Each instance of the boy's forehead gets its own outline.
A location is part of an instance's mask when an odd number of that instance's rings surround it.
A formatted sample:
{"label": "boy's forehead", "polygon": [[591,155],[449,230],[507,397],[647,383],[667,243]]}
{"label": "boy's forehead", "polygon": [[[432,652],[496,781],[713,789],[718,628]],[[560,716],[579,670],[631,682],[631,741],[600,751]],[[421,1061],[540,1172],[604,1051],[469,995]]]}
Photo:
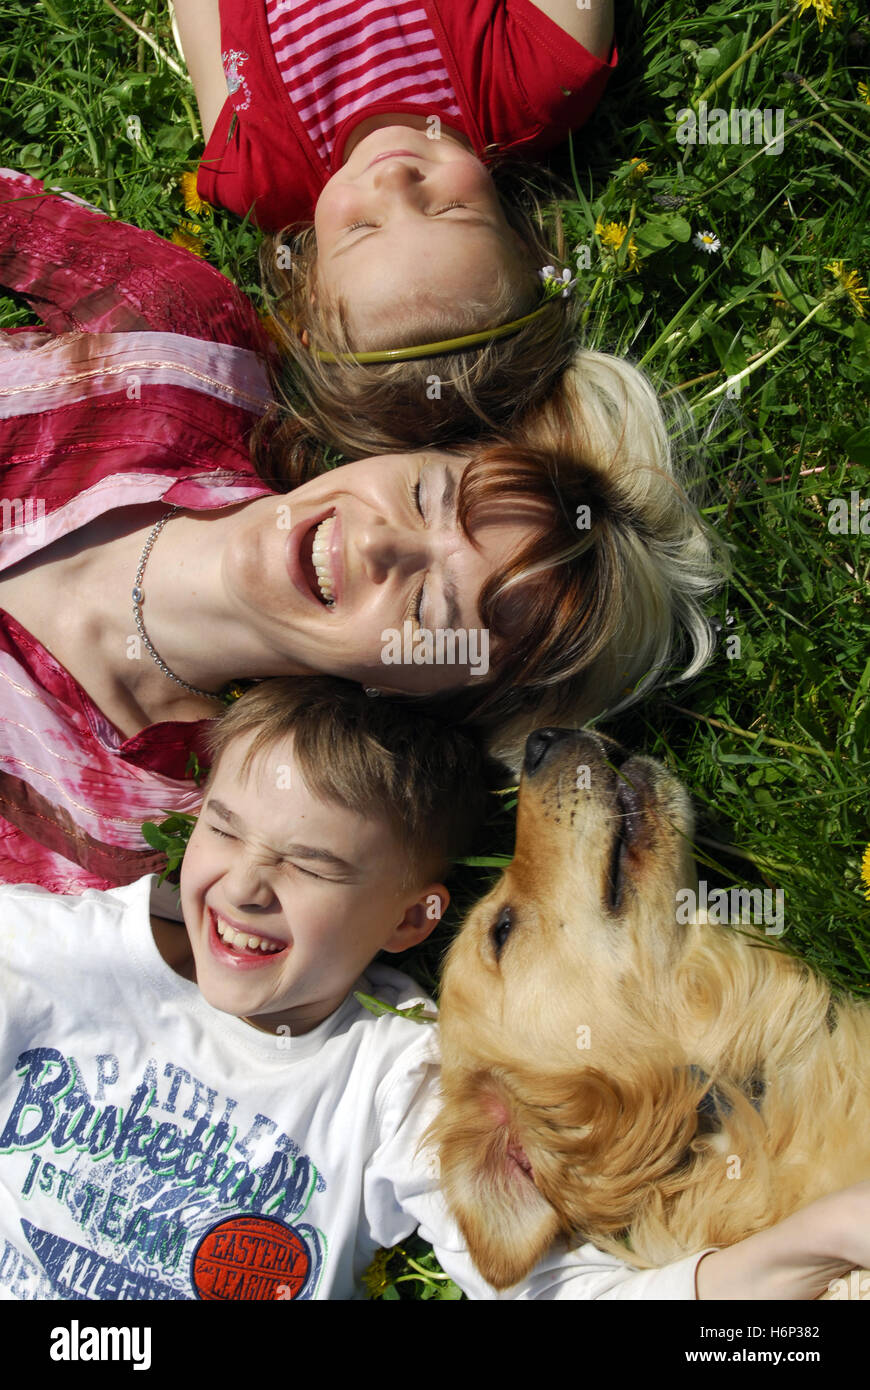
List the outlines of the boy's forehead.
{"label": "boy's forehead", "polygon": [[[216,797],[231,805],[255,804],[257,797],[268,793],[270,788],[292,791],[293,787],[300,788],[304,783],[294,755],[292,738],[283,738],[275,743],[255,750],[255,734],[241,733],[226,744],[212,764],[207,778],[204,800],[206,804]],[[288,810],[291,799],[287,796]]]}
{"label": "boy's forehead", "polygon": [[253,753],[254,735],[241,735],[226,746],[209,781],[205,802],[221,820],[266,841],[278,852],[311,847],[359,869],[395,864],[398,873],[404,867],[406,852],[397,831],[377,804],[357,810],[313,786],[304,776],[294,751],[291,735]]}
{"label": "boy's forehead", "polygon": [[218,761],[215,775],[235,783],[241,787],[252,783],[259,786],[273,782],[277,785],[280,776],[289,788],[294,772],[301,778],[296,760],[292,733],[257,748],[256,731],[239,734],[227,744]]}

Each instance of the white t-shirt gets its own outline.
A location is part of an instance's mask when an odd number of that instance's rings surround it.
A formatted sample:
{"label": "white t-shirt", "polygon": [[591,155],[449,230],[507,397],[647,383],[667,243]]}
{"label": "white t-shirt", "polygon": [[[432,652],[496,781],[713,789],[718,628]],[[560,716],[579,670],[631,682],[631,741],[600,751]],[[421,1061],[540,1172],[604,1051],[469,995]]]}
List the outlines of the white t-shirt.
{"label": "white t-shirt", "polygon": [[[192,983],[175,974],[158,952],[149,923],[151,876],[126,887],[61,897],[30,886],[0,887],[0,1297],[7,1299],[345,1299],[363,1296],[362,1276],[377,1249],[405,1239],[418,1225],[448,1273],[473,1298],[693,1298],[696,1255],[660,1270],[639,1273],[589,1246],[548,1257],[524,1283],[500,1296],[478,1276],[438,1193],[434,1160],[415,1151],[436,1104],[437,1029],[390,1015],[375,1017],[351,996],[319,1027],[303,1036],[270,1035],[210,1006]],[[399,1008],[423,998],[413,980],[387,967],[372,965],[357,987]]]}

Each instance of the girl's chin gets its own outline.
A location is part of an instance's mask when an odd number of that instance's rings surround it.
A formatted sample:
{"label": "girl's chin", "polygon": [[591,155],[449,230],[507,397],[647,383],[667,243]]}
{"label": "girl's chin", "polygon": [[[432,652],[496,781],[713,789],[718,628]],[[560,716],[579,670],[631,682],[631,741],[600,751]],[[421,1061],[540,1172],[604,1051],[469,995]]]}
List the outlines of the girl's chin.
{"label": "girl's chin", "polygon": [[382,113],[368,118],[357,125],[347,137],[343,158],[343,166],[355,150],[372,135],[392,129],[398,133],[404,130],[426,130],[426,118],[421,115],[392,113]]}

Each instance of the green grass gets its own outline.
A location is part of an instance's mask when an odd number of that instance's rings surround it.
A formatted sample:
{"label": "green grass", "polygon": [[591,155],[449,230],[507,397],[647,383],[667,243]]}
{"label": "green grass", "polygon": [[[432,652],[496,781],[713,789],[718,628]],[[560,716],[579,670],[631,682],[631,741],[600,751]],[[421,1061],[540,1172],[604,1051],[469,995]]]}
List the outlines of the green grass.
{"label": "green grass", "polygon": [[[787,930],[782,942],[847,992],[870,994],[870,909],[859,870],[870,836],[866,803],[870,708],[869,535],[831,533],[827,503],[854,490],[870,499],[870,325],[825,266],[840,261],[866,285],[870,108],[857,87],[868,80],[870,25],[859,4],[846,0],[821,33],[812,9],[800,16],[788,5],[639,0],[618,24],[621,68],[595,118],[552,162],[575,189],[562,207],[571,246],[589,246],[591,266],[578,272],[588,344],[632,355],[668,390],[678,385],[701,438],[691,454],[706,487],[706,513],[730,546],[733,574],[715,609],[724,633],[715,661],[690,687],[671,686],[610,728],[628,745],[665,758],[691,787],[699,810],[698,844],[712,881],[784,888]],[[133,222],[170,236],[186,217],[178,186],[180,172],[193,168],[200,143],[190,87],[98,0],[0,0],[0,157]],[[783,152],[769,157],[754,146],[678,144],[675,115],[705,96],[709,106],[784,109]],[[200,222],[208,258],[257,298],[256,234],[217,211]],[[391,1296],[444,1296],[443,1282],[420,1279],[419,1247],[411,1265],[394,1258],[384,1279]],[[123,8],[177,60],[161,2],[124,0]],[[510,854],[510,807],[495,815],[481,848],[483,855]],[[466,869],[456,891],[460,909],[487,883],[486,869]],[[596,222],[630,227],[620,248],[609,247],[595,232]],[[0,325],[28,321],[21,305],[0,299]],[[699,230],[713,231],[721,250],[708,255],[693,243]],[[742,64],[739,58],[783,16],[780,30]],[[431,982],[444,938],[419,964]]]}

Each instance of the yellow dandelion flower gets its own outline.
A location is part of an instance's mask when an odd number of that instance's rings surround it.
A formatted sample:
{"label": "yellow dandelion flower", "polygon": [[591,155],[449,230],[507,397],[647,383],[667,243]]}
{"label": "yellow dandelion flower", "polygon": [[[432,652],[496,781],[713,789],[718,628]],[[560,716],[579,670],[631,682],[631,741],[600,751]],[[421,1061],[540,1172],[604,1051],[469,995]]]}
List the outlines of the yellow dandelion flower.
{"label": "yellow dandelion flower", "polygon": [[185,210],[196,217],[207,216],[211,213],[211,206],[198,195],[196,184],[198,176],[193,172],[185,172],[180,177],[180,184]]}
{"label": "yellow dandelion flower", "polygon": [[828,20],[837,20],[831,0],[798,0],[799,12],[802,16],[809,8],[815,12],[820,31]]}
{"label": "yellow dandelion flower", "polygon": [[863,856],[861,870],[861,876],[863,881],[866,886],[865,893],[865,897],[870,901],[870,844],[868,844]]}
{"label": "yellow dandelion flower", "polygon": [[219,696],[226,705],[230,705],[242,697],[251,686],[251,683],[247,681],[241,682],[232,682],[223,688]]}
{"label": "yellow dandelion flower", "polygon": [[205,244],[201,236],[202,228],[197,224],[184,221],[173,232],[171,238],[172,244],[183,248],[195,255],[202,257],[205,253]]}
{"label": "yellow dandelion flower", "polygon": [[616,250],[620,248],[627,234],[627,224],[612,222],[603,223],[597,219],[595,226],[595,231],[604,246]]}
{"label": "yellow dandelion flower", "polygon": [[870,104],[870,88],[866,82],[860,81],[857,85],[857,90],[860,97],[866,104]]}
{"label": "yellow dandelion flower", "polygon": [[370,1298],[374,1299],[382,1296],[389,1285],[386,1275],[386,1268],[394,1251],[382,1249],[376,1252],[370,1264],[362,1276],[362,1282],[367,1291]]}
{"label": "yellow dandelion flower", "polygon": [[865,316],[865,306],[870,300],[870,294],[856,271],[846,271],[843,260],[835,260],[825,265],[825,269],[830,273],[839,284],[843,293],[848,297],[855,313],[862,318]]}
{"label": "yellow dandelion flower", "polygon": [[628,176],[632,179],[640,179],[650,172],[651,166],[645,161],[637,157],[633,157],[630,162],[632,166]]}
{"label": "yellow dandelion flower", "polygon": [[623,254],[621,269],[628,272],[634,271],[638,264],[638,253],[635,238],[628,235],[628,228],[626,224],[615,222],[602,223],[599,218],[595,225],[595,232],[599,237],[603,246],[613,251],[615,258],[622,248],[628,236],[628,241]]}

